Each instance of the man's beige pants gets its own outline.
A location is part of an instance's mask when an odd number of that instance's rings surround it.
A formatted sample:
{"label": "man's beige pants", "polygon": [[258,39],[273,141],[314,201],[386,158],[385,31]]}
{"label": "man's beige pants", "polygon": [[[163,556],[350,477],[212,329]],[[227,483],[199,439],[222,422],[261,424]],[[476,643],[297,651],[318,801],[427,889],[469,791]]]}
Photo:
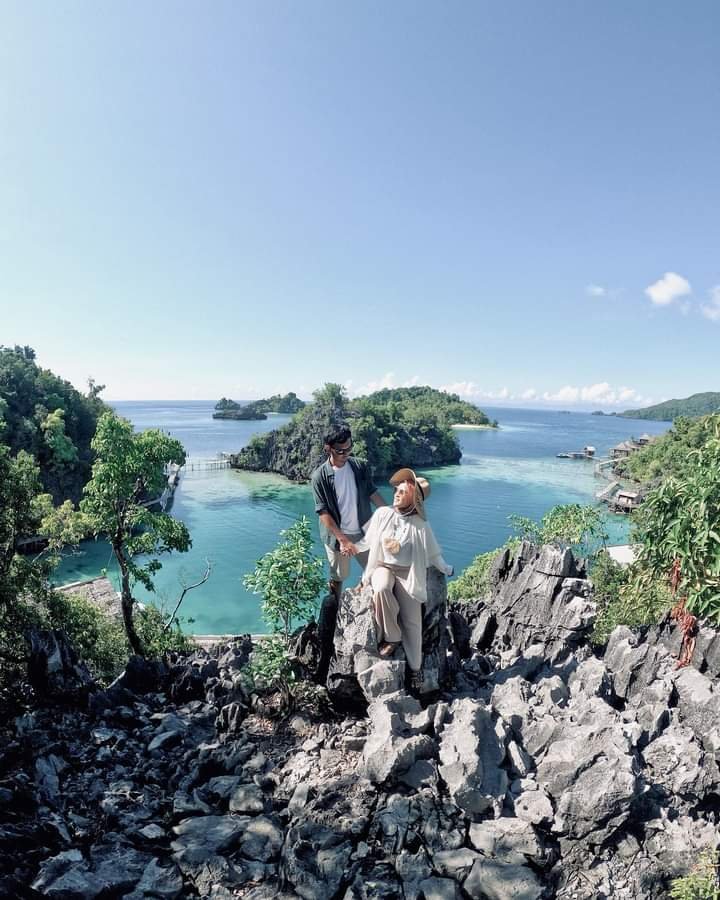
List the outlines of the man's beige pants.
{"label": "man's beige pants", "polygon": [[418,671],[422,664],[422,604],[415,600],[406,590],[403,583],[403,578],[409,571],[408,567],[392,570],[381,565],[372,573],[371,582],[374,594],[374,612],[378,630],[378,641],[394,643],[402,641],[408,664],[412,670]]}

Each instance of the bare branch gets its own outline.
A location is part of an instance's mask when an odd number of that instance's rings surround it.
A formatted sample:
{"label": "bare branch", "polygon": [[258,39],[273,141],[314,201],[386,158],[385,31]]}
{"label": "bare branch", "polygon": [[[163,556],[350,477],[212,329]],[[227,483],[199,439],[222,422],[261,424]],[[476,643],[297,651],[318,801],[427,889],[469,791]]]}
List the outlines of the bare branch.
{"label": "bare branch", "polygon": [[164,624],[163,632],[167,632],[170,628],[186,595],[189,591],[202,585],[209,579],[212,569],[212,565],[209,559],[206,558],[206,570],[201,580],[193,584],[184,587],[171,616],[165,625]]}

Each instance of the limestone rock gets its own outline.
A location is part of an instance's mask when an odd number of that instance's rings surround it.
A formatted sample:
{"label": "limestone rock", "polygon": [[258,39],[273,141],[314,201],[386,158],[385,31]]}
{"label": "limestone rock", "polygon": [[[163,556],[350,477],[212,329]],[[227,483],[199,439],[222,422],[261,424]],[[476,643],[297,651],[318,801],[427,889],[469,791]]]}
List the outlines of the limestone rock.
{"label": "limestone rock", "polygon": [[497,858],[505,863],[523,865],[532,862],[539,864],[544,862],[545,852],[533,826],[527,822],[517,818],[501,818],[478,823],[471,823],[469,831],[469,839],[472,846],[487,858]]}
{"label": "limestone rock", "polygon": [[[330,666],[327,685],[331,697],[340,705],[357,706],[405,686],[406,666],[402,647],[398,648],[391,661],[379,658],[372,603],[372,586],[366,585],[363,589],[345,590],[339,602],[334,643],[335,656]],[[427,571],[427,600],[423,607],[423,693],[430,694],[437,691],[452,678],[456,666],[452,633],[447,617],[446,580],[443,574],[431,567]]]}
{"label": "limestone rock", "polygon": [[452,721],[444,727],[441,737],[439,755],[440,762],[439,771],[454,802],[469,814],[483,813],[497,804],[502,804],[508,785],[508,779],[502,765],[505,755],[504,736],[500,737],[496,732],[491,710],[481,701],[468,698],[454,701],[450,709]]}
{"label": "limestone rock", "polygon": [[541,643],[545,648],[545,657],[550,662],[556,661],[581,644],[587,637],[594,621],[596,608],[591,598],[592,586],[569,550],[560,550],[548,545],[538,547],[524,541],[511,561],[507,551],[498,558],[491,574],[492,592],[487,604],[495,624],[491,646],[511,646],[520,653],[534,643]]}
{"label": "limestone rock", "polygon": [[28,677],[33,688],[38,695],[48,700],[72,701],[77,702],[85,699],[94,686],[93,680],[85,664],[79,660],[75,651],[63,631],[32,628],[29,633],[30,653],[28,664]]}
{"label": "limestone rock", "polygon": [[373,782],[380,783],[406,772],[419,760],[432,758],[436,752],[435,741],[423,731],[430,729],[428,717],[423,715],[419,702],[402,691],[374,700],[367,712],[373,727],[363,749],[361,767],[363,774]]}
{"label": "limestone rock", "polygon": [[208,855],[233,850],[238,844],[250,820],[245,817],[207,815],[185,819],[172,828],[177,837],[170,846],[177,852],[190,848],[196,848]]}
{"label": "limestone rock", "polygon": [[535,873],[525,866],[489,859],[477,859],[471,872],[463,884],[463,889],[474,900],[524,900],[540,900],[544,891]]}

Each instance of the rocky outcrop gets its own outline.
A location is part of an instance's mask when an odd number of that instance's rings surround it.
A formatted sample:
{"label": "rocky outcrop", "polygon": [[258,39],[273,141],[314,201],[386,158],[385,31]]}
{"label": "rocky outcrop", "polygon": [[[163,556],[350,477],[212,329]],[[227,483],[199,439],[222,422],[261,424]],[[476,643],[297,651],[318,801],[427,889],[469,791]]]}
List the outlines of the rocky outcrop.
{"label": "rocky outcrop", "polygon": [[[613,633],[604,658],[595,657],[583,641],[594,615],[590,584],[573,558],[558,550],[523,546],[518,560],[498,565],[491,597],[467,607],[470,638],[462,655],[447,643],[440,687],[421,702],[404,691],[400,658],[385,668],[373,654],[374,636],[362,596],[349,596],[336,649],[368,708],[364,716],[332,712],[322,688],[300,683],[291,715],[274,720],[251,692],[242,669],[250,648],[246,640],[199,652],[158,672],[140,670],[82,710],[36,710],[13,721],[0,746],[0,895],[13,897],[181,897],[376,900],[380,898],[535,898],[661,900],[674,877],[687,873],[702,851],[720,845],[717,814],[720,791],[720,694],[712,667],[714,637],[706,632],[698,668],[676,669],[672,633],[667,626],[639,635],[621,627]],[[449,634],[445,614],[434,620],[441,634]]]}
{"label": "rocky outcrop", "polygon": [[[362,709],[376,698],[403,689],[408,675],[405,656],[400,646],[391,660],[379,657],[372,603],[372,587],[368,586],[344,591],[339,604],[334,639],[334,656],[327,679],[328,692],[339,707]],[[424,696],[436,695],[443,686],[449,686],[457,668],[458,660],[447,615],[447,593],[445,576],[432,566],[427,571],[427,586],[428,598],[423,608],[423,649],[422,692]]]}
{"label": "rocky outcrop", "polygon": [[93,687],[93,680],[87,668],[77,655],[62,631],[31,628],[28,637],[30,652],[28,664],[28,676],[30,684],[38,696],[58,701],[78,702],[89,694]]}

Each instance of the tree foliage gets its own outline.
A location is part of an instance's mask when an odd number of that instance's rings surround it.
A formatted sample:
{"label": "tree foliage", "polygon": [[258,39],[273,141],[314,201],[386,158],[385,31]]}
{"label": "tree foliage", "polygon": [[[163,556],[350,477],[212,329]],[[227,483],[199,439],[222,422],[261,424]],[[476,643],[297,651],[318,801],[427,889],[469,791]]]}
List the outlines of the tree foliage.
{"label": "tree foliage", "polygon": [[0,653],[4,658],[4,665],[15,666],[24,654],[23,632],[26,626],[37,619],[37,608],[46,599],[48,591],[47,582],[50,566],[48,560],[34,561],[18,552],[22,537],[40,532],[45,505],[40,498],[42,488],[39,470],[33,458],[23,450],[13,457],[7,446],[0,444]]}
{"label": "tree foliage", "polygon": [[686,468],[689,452],[703,447],[712,436],[720,418],[719,414],[698,419],[686,418],[677,418],[667,433],[654,439],[650,444],[615,464],[614,471],[618,474],[637,482],[658,484],[664,478],[682,474]]}
{"label": "tree foliage", "polygon": [[284,395],[277,394],[270,397],[249,403],[248,406],[258,412],[266,413],[271,412],[282,414],[294,414],[304,408],[306,404],[303,400],[299,399],[294,392],[289,392]]}
{"label": "tree foliage", "polygon": [[636,515],[635,538],[639,544],[637,590],[641,590],[652,580],[667,580],[676,560],[680,566],[680,580],[677,591],[679,597],[685,597],[687,608],[695,614],[709,617],[716,623],[720,623],[720,416],[711,416],[703,422],[704,444],[687,452],[683,468],[675,475],[665,478],[660,485],[649,493]]}
{"label": "tree foliage", "polygon": [[68,499],[77,501],[90,474],[92,455],[90,446],[98,418],[106,408],[98,396],[102,387],[90,381],[88,395],[83,396],[71,384],[37,365],[33,348],[16,346],[12,348],[0,346],[0,437],[15,456],[22,450],[32,455],[38,463],[44,490],[52,495],[56,503]]}
{"label": "tree foliage", "polygon": [[254,572],[245,576],[244,583],[248,590],[262,597],[262,613],[272,632],[281,635],[286,648],[294,621],[309,619],[314,614],[318,597],[325,583],[322,561],[314,555],[310,524],[308,518],[304,516],[289,528],[281,532],[281,540],[276,548],[258,560]]}
{"label": "tree foliage", "polygon": [[717,851],[709,848],[701,854],[692,869],[687,875],[674,879],[671,885],[669,896],[673,900],[720,900],[720,857]]}
{"label": "tree foliage", "polygon": [[614,628],[620,625],[635,628],[658,623],[670,609],[674,602],[666,579],[645,579],[641,577],[642,569],[637,562],[628,567],[622,567],[614,561],[606,551],[601,551],[591,561],[590,575],[594,586],[594,599],[597,605],[597,614],[590,642],[600,646],[606,644]]}
{"label": "tree foliage", "polygon": [[133,585],[138,581],[149,591],[154,591],[153,576],[161,567],[160,555],[171,550],[186,551],[191,547],[189,532],[183,523],[162,512],[152,512],[146,504],[147,500],[160,497],[167,482],[166,467],[171,461],[181,466],[185,460],[185,452],[180,442],[155,429],[135,433],[131,424],[110,411],[101,417],[92,445],[96,458],[93,466],[91,479],[85,487],[80,507],[87,525],[95,535],[105,535],[110,543],[120,570],[123,619],[129,642],[134,653],[143,654],[145,649],[133,621]]}
{"label": "tree foliage", "polygon": [[[57,508],[53,507],[52,498],[43,492],[40,469],[32,456],[22,449],[14,456],[6,445],[0,443],[0,701],[4,705],[8,698],[9,686],[22,675],[26,654],[25,632],[32,625],[42,626],[50,623],[50,604],[54,595],[48,580],[59,548],[65,543],[75,543],[80,537],[72,505],[68,502]],[[24,539],[29,536],[45,538],[46,550],[34,556],[22,553]]]}
{"label": "tree foliage", "polygon": [[562,547],[568,547],[584,555],[594,552],[606,543],[608,535],[606,529],[602,510],[595,506],[576,504],[556,505],[538,522],[523,516],[509,516],[511,525],[521,538],[529,540],[536,544],[552,544]]}

